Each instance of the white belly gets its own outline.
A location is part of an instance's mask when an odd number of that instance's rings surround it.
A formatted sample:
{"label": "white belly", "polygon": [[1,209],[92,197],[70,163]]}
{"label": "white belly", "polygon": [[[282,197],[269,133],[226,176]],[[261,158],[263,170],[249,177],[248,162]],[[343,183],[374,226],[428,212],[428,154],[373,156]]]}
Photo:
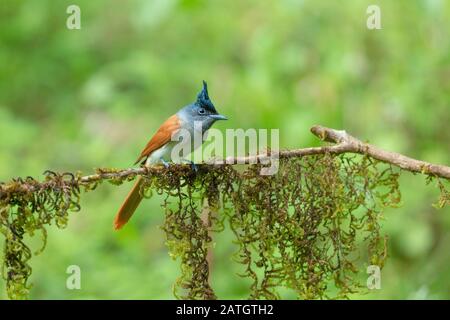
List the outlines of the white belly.
{"label": "white belly", "polygon": [[[178,141],[171,141],[162,147],[154,151],[147,159],[145,165],[152,165],[160,163],[164,161],[167,162],[182,163],[182,160],[186,157],[196,149],[201,146],[202,142],[197,141],[195,144],[191,141],[184,139],[182,142]],[[173,148],[177,145],[178,151],[174,150],[176,154],[172,155]],[[193,140],[193,136],[190,138]]]}
{"label": "white belly", "polygon": [[167,162],[172,162],[171,157],[171,152],[175,143],[171,142],[168,143],[162,147],[156,150],[147,158],[146,165],[150,165],[155,164],[163,162],[161,161],[163,160]]}

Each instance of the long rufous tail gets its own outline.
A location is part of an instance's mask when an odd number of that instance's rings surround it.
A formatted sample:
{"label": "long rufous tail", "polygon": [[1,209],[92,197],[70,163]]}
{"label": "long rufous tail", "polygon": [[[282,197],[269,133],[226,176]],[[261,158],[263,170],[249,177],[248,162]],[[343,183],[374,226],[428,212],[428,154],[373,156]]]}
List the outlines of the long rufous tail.
{"label": "long rufous tail", "polygon": [[122,226],[126,224],[131,217],[142,200],[142,196],[140,192],[141,186],[143,182],[143,177],[139,176],[135,184],[127,196],[125,200],[119,210],[114,220],[114,229],[119,230]]}

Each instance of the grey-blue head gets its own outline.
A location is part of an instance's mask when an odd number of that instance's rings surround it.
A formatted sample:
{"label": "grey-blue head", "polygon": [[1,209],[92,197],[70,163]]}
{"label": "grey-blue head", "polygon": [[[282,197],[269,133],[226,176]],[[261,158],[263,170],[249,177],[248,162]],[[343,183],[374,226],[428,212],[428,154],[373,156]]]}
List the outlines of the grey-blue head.
{"label": "grey-blue head", "polygon": [[209,97],[207,87],[207,83],[203,80],[203,87],[197,97],[197,101],[183,108],[180,112],[183,116],[189,119],[189,122],[192,122],[192,124],[196,121],[202,123],[203,132],[207,130],[212,126],[215,121],[220,120],[228,120],[225,116],[221,115],[218,113]]}

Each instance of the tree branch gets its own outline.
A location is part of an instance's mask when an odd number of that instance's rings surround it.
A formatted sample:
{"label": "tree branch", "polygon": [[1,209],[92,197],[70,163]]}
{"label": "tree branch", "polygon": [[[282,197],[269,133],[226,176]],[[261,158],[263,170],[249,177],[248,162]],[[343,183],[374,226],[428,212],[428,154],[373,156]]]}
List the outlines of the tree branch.
{"label": "tree branch", "polygon": [[[313,134],[323,141],[334,143],[336,144],[332,146],[317,147],[297,149],[281,151],[278,153],[279,158],[288,158],[329,153],[333,154],[352,153],[367,155],[380,161],[394,165],[407,171],[433,175],[450,180],[450,167],[431,163],[411,158],[398,153],[384,150],[370,144],[364,142],[350,135],[344,130],[337,130],[317,125],[309,129]],[[254,156],[231,158],[226,158],[225,162],[229,164],[238,163],[253,163],[257,162],[264,163],[270,159],[270,156],[266,154],[262,154]],[[224,163],[220,160],[211,163],[218,164]]]}
{"label": "tree branch", "polygon": [[[213,160],[206,163],[216,165],[243,163],[266,163],[273,157],[288,158],[330,153],[332,154],[353,153],[361,154],[370,156],[375,159],[391,164],[407,171],[431,175],[447,179],[450,179],[450,167],[431,163],[411,158],[395,152],[386,151],[367,143],[365,143],[350,135],[345,130],[337,130],[318,125],[311,127],[311,132],[323,141],[334,143],[336,145],[328,146],[285,150],[278,153],[271,152],[270,156],[267,153],[254,156],[240,157],[229,157],[223,160]],[[79,185],[86,185],[96,181],[107,180],[118,178],[125,178],[134,175],[150,175],[159,171],[164,170],[164,167],[156,166],[150,167],[131,168],[109,171],[99,169],[98,173],[81,177],[72,181],[65,181],[68,183],[72,183],[76,181]],[[0,200],[4,196],[8,194],[20,192],[32,192],[41,189],[45,189],[52,186],[45,182],[39,183],[33,179],[34,183],[6,184],[0,184]]]}
{"label": "tree branch", "polygon": [[[349,152],[368,155],[376,159],[399,167],[405,170],[424,174],[428,174],[448,179],[450,179],[450,167],[431,163],[411,158],[395,152],[386,151],[367,143],[362,142],[344,131],[340,131],[324,127],[318,125],[311,128],[311,132],[322,140],[330,142],[337,143],[345,152]],[[342,151],[338,151],[340,154]]]}

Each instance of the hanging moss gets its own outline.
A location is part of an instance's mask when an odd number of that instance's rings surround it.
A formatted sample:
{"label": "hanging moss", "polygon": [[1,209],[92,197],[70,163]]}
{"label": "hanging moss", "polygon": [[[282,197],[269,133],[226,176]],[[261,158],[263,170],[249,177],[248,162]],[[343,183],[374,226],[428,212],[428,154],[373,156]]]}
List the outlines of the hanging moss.
{"label": "hanging moss", "polygon": [[[141,191],[146,198],[155,192],[165,196],[162,205],[165,212],[164,230],[170,255],[181,262],[181,274],[175,282],[174,293],[176,297],[194,299],[213,299],[217,297],[209,283],[208,250],[212,245],[211,233],[230,228],[234,234],[236,246],[235,261],[243,266],[241,276],[251,279],[250,298],[280,298],[277,288],[284,287],[294,290],[299,298],[313,299],[318,298],[344,297],[363,288],[356,274],[370,263],[382,268],[386,258],[386,238],[381,234],[380,223],[384,207],[397,207],[401,199],[398,181],[400,171],[365,156],[324,154],[299,158],[281,159],[278,174],[271,176],[260,175],[261,165],[247,166],[245,170],[238,170],[230,165],[215,166],[203,164],[194,172],[188,165],[172,165],[168,169],[150,168],[143,174],[145,182]],[[82,180],[81,175],[59,174],[47,171],[43,183],[29,177],[25,180],[19,179],[0,185],[0,231],[5,237],[5,243],[2,273],[6,283],[8,296],[12,299],[26,298],[31,287],[28,282],[31,272],[28,262],[33,254],[24,242],[24,235],[33,236],[37,231],[43,235],[43,248],[46,240],[46,227],[53,224],[60,228],[67,226],[69,212],[80,211],[80,186],[87,191],[93,191],[102,180]],[[444,181],[438,180],[441,196],[437,206],[449,205],[450,197]],[[136,175],[105,176],[114,186],[133,179]],[[98,169],[96,173],[105,174],[120,172],[112,169]],[[206,219],[201,217],[201,212],[206,213]]]}
{"label": "hanging moss", "polygon": [[41,249],[33,254],[38,254],[45,248],[47,238],[46,225],[56,224],[57,228],[63,228],[68,224],[68,211],[80,211],[79,196],[80,191],[74,176],[69,173],[60,175],[46,170],[45,180],[42,184],[30,177],[24,180],[20,179],[14,180],[7,185],[1,184],[0,201],[0,231],[5,236],[4,253],[2,268],[2,275],[6,282],[7,294],[12,299],[26,298],[31,287],[28,283],[28,279],[31,274],[31,268],[28,263],[32,255],[30,248],[23,242],[25,234],[32,236],[37,232],[41,232],[43,239],[43,244]]}

